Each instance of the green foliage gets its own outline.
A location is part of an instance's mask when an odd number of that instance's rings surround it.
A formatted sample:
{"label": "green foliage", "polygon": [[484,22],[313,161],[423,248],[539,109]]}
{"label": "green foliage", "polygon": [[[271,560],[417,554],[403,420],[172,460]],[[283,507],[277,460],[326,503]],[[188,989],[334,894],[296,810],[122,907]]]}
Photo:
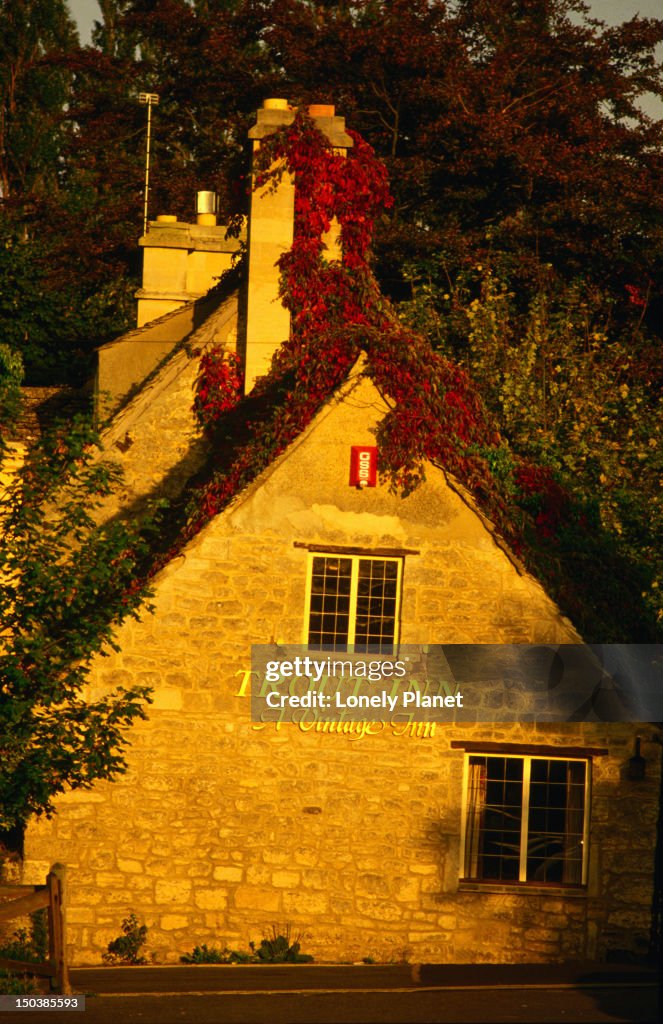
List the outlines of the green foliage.
{"label": "green foliage", "polygon": [[33,979],[26,976],[22,976],[0,969],[0,995],[29,995],[38,994],[40,991],[37,984]]}
{"label": "green foliage", "polygon": [[20,387],[23,377],[23,362],[20,354],[4,343],[0,341],[0,430],[5,425],[12,422],[18,414],[20,407]]}
{"label": "green foliage", "polygon": [[21,827],[32,814],[52,813],[54,796],[69,787],[90,787],[98,778],[111,779],[124,770],[125,729],[143,714],[149,690],[140,686],[83,696],[83,689],[93,657],[109,646],[114,648],[113,629],[128,616],[136,617],[148,590],[140,581],[147,545],[138,530],[113,521],[98,524],[103,502],[119,479],[117,469],[101,458],[98,438],[81,420],[67,431],[60,429],[40,440],[0,500],[0,619],[3,624],[3,645],[0,655],[0,828]]}
{"label": "green foliage", "polygon": [[250,951],[231,950],[227,947],[221,948],[204,945],[194,947],[193,951],[180,957],[181,963],[192,964],[255,964],[278,963],[307,963],[313,961],[313,956],[300,953],[300,944],[298,940],[292,942],[290,925],[286,925],[282,934],[275,926],[270,937],[262,939],[257,950],[254,942],[249,943]]}
{"label": "green foliage", "polygon": [[[45,963],[48,959],[48,921],[46,908],[30,914],[30,929],[18,928],[9,940],[0,944],[0,958],[35,963]],[[39,991],[36,981],[26,975],[18,975],[12,972],[0,970],[0,994],[18,995],[35,993]]]}
{"label": "green foliage", "polygon": [[180,957],[181,962],[187,964],[223,964],[231,962],[229,958],[230,951],[226,947],[222,950],[214,946],[209,947],[205,944],[194,947],[193,951],[189,954],[185,954]]}
{"label": "green foliage", "polygon": [[34,913],[30,917],[30,930],[19,928],[7,942],[0,944],[0,958],[19,960],[35,963],[44,963],[48,958],[48,926],[47,911],[43,909]]}
{"label": "green foliage", "polygon": [[[582,273],[624,305],[629,284],[661,302],[660,155],[662,124],[649,121],[638,104],[645,93],[662,94],[661,65],[655,51],[663,36],[663,22],[641,17],[611,28],[590,19],[573,0],[540,0],[525,7],[506,1],[357,0],[351,4],[314,0],[150,3],[103,0],[92,47],[76,51],[74,30],[62,0],[10,0],[2,7],[8,30],[0,47],[0,91],[5,114],[0,142],[0,194],[16,215],[20,240],[47,246],[48,283],[39,358],[67,373],[67,357],[106,339],[93,317],[83,331],[76,322],[86,301],[108,281],[135,274],[143,176],[145,111],[136,101],[140,90],[155,90],[162,97],[154,115],[151,213],[166,211],[191,220],[196,188],[214,188],[220,195],[223,220],[246,205],[245,133],[264,96],[283,95],[298,103],[333,101],[388,164],[396,201],[391,215],[381,217],[377,230],[378,275],[384,289],[398,301],[409,294],[406,264],[444,252],[447,271],[454,277],[485,256],[487,227],[495,245],[525,271],[533,259],[543,259],[568,282]],[[0,331],[11,330],[12,316],[5,308],[0,316]],[[442,283],[442,268],[435,269],[432,281]]]}
{"label": "green foliage", "polygon": [[144,965],[148,960],[143,956],[141,951],[146,943],[148,930],[145,924],[139,925],[138,919],[135,913],[131,913],[121,924],[122,934],[108,944],[107,952],[102,955],[104,962],[113,965]]}
{"label": "green foliage", "polygon": [[500,424],[506,443],[499,449],[483,452],[495,476],[512,491],[514,456],[526,457],[552,469],[564,487],[585,505],[585,515],[596,517],[596,527],[608,546],[623,558],[622,575],[634,574],[651,617],[662,617],[660,544],[662,509],[660,497],[661,437],[658,343],[644,325],[641,306],[619,312],[609,294],[581,278],[565,284],[547,268],[540,268],[536,285],[528,295],[513,284],[513,269],[497,255],[437,289],[424,279],[416,299],[402,308],[402,315],[425,329],[429,317],[443,348],[465,365]]}
{"label": "green foliage", "polygon": [[[63,255],[54,251],[53,240],[40,236],[24,238],[15,219],[5,217],[0,224],[0,341],[23,360],[27,380],[31,385],[51,384],[55,381],[82,384],[92,372],[91,357],[95,346],[108,340],[132,325],[135,315],[133,293],[136,283],[124,275],[108,274],[101,280],[71,275],[71,253],[62,267]],[[0,402],[2,398],[2,366],[0,366]]]}
{"label": "green foliage", "polygon": [[254,958],[251,953],[234,950],[230,950],[227,946],[220,950],[218,947],[209,947],[205,944],[194,947],[193,951],[189,954],[185,954],[180,957],[181,962],[187,964],[236,964],[253,962]]}
{"label": "green foliage", "polygon": [[11,199],[16,192],[28,194],[57,187],[62,140],[61,125],[65,105],[70,94],[72,74],[55,58],[77,46],[76,30],[64,0],[2,0],[3,33],[0,37],[0,107],[4,115],[0,119],[0,196]]}
{"label": "green foliage", "polygon": [[[273,928],[271,937],[262,939],[259,947],[255,951],[257,962],[270,963],[304,963],[313,961],[313,956],[300,953],[300,944],[299,940],[291,941],[291,930],[289,925],[285,927],[285,933],[280,933],[276,927]],[[250,944],[253,951],[254,945]]]}

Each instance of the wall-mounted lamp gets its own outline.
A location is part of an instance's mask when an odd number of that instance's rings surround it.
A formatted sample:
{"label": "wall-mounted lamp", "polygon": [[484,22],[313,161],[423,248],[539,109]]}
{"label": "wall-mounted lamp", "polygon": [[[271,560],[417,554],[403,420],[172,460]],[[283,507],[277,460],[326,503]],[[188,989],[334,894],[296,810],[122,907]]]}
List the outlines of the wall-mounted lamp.
{"label": "wall-mounted lamp", "polygon": [[629,759],[628,764],[628,778],[631,780],[640,780],[645,777],[646,765],[646,761],[640,752],[640,746],[641,742],[640,737],[636,737],[635,744],[635,751],[634,756]]}

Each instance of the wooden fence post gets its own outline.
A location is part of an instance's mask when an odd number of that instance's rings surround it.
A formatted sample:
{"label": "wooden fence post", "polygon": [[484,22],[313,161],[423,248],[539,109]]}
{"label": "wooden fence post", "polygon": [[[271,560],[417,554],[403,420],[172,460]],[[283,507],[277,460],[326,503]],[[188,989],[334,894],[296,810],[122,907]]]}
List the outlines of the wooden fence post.
{"label": "wooden fence post", "polygon": [[47,882],[49,897],[48,911],[49,933],[49,959],[54,971],[51,981],[51,986],[56,988],[63,994],[70,994],[71,990],[69,980],[66,957],[64,911],[66,867],[60,863],[53,865],[47,877]]}

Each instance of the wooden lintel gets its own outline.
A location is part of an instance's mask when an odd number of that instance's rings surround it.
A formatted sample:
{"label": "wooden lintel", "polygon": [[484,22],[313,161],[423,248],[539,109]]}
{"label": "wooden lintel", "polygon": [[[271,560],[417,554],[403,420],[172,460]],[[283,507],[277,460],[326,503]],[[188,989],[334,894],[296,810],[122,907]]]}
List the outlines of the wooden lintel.
{"label": "wooden lintel", "polygon": [[464,750],[469,753],[492,755],[525,755],[558,758],[584,758],[606,756],[609,752],[608,748],[603,747],[575,746],[564,746],[549,744],[484,742],[475,739],[469,740],[452,740],[450,744],[451,748]]}
{"label": "wooden lintel", "polygon": [[421,550],[403,548],[346,546],[329,544],[295,541],[292,546],[314,553],[326,554],[353,555],[368,557],[388,557],[392,558],[419,555]]}

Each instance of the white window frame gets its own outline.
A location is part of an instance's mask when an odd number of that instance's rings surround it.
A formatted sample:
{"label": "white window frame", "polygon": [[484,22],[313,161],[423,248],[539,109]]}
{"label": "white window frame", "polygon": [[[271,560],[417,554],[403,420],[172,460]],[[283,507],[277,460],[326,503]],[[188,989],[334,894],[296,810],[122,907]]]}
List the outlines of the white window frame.
{"label": "white window frame", "polygon": [[[493,886],[510,886],[547,887],[577,889],[587,885],[589,865],[589,842],[591,775],[592,762],[590,757],[575,757],[551,756],[546,753],[536,754],[521,754],[503,753],[497,750],[485,751],[478,749],[464,753],[464,757],[461,826],[460,860],[459,864],[460,876],[459,881],[488,887]],[[534,760],[541,761],[559,761],[583,763],[585,767],[583,818],[581,879],[580,883],[558,882],[546,882],[535,879],[527,880],[527,869],[531,768]],[[517,880],[481,878],[465,876],[467,831],[468,821],[470,777],[470,759],[473,757],[512,759],[523,762],[522,796],[519,861],[519,876]]]}
{"label": "white window frame", "polygon": [[333,552],[322,550],[308,552],[305,603],[305,616],[303,634],[303,644],[309,645],[309,637],[314,558],[333,559],[346,559],[352,562],[350,600],[348,618],[348,636],[345,642],[347,653],[353,653],[355,644],[359,574],[359,565],[364,562],[389,562],[395,564],[397,569],[394,623],[394,633],[391,647],[395,650],[399,644],[400,636],[401,600],[402,594],[403,557],[383,554]]}

